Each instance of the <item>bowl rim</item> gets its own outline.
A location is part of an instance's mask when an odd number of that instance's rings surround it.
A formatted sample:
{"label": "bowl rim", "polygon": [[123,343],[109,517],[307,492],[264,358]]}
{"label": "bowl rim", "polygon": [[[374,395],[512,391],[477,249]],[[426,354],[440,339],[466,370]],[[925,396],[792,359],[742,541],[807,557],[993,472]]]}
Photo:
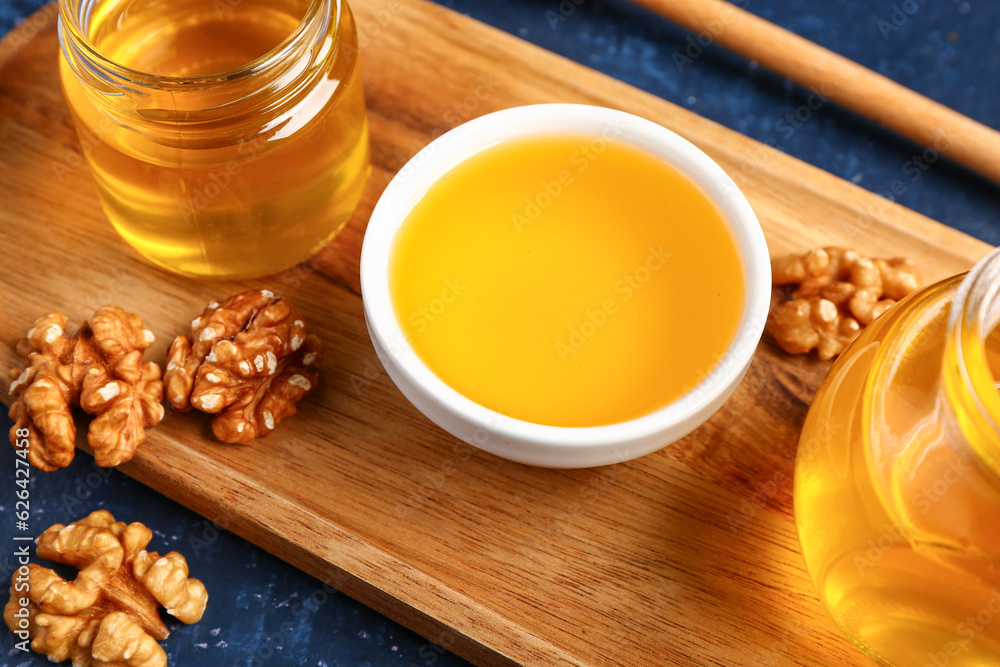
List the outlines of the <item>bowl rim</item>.
{"label": "bowl rim", "polygon": [[[626,460],[666,447],[696,428],[720,407],[744,376],[763,332],[770,303],[771,281],[769,254],[762,229],[747,199],[724,170],[699,148],[667,128],[631,113],[599,106],[559,103],[518,106],[490,113],[460,125],[436,138],[408,161],[390,181],[373,210],[364,236],[360,264],[360,282],[366,322],[374,347],[389,376],[411,402],[435,423],[464,441],[505,458],[549,467],[580,467]],[[694,388],[662,408],[624,422],[599,426],[571,427],[537,424],[502,415],[469,399],[437,377],[409,345],[392,306],[388,280],[390,256],[396,233],[417,201],[445,173],[469,157],[506,139],[556,133],[590,133],[596,140],[621,140],[657,155],[687,175],[719,209],[735,241],[743,266],[745,297],[743,315],[728,349],[713,369]]]}

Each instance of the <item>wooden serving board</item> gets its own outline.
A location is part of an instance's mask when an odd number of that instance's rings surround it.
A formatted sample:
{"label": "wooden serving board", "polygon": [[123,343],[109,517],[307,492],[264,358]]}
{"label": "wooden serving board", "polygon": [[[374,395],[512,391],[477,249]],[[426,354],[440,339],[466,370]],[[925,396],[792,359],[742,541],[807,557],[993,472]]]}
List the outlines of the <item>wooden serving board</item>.
{"label": "wooden serving board", "polygon": [[139,258],[106,223],[58,86],[54,9],[46,7],[0,42],[0,361],[5,369],[20,363],[14,345],[39,315],[57,308],[79,321],[104,302],[140,313],[159,339],[150,356],[162,364],[167,344],[209,301],[249,287],[278,290],[299,306],[327,349],[320,387],[276,433],[248,447],[214,443],[205,418],[170,413],[123,471],[430,638],[479,664],[598,665],[868,665],[827,618],[803,569],[792,516],[791,483],[797,436],[809,403],[829,364],[784,355],[765,339],[743,384],[715,417],[680,443],[641,459],[600,469],[568,471],[527,467],[494,457],[448,436],[411,407],[383,372],[366,334],[359,291],[359,255],[365,224],[378,196],[396,170],[429,140],[465,119],[523,103],[570,101],[617,107],[659,122],[701,146],[733,176],[757,211],[773,254],[827,244],[847,245],[877,256],[907,255],[918,261],[930,281],[965,270],[988,250],[986,245],[643,92],[423,0],[353,0],[361,31],[366,91],[371,120],[374,168],[362,205],[345,231],[310,262],[274,277],[237,283],[197,281],[164,273]]}

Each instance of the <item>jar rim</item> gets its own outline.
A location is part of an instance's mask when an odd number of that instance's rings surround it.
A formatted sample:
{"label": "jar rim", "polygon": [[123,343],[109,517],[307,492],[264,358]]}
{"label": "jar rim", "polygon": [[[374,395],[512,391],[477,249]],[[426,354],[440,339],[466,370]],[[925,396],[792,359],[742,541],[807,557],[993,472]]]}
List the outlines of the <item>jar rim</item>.
{"label": "jar rim", "polygon": [[59,18],[58,25],[61,43],[63,40],[64,30],[68,31],[74,46],[86,52],[89,61],[98,65],[102,71],[135,84],[154,86],[161,88],[175,88],[179,87],[203,89],[226,85],[251,77],[278,66],[296,48],[296,44],[309,29],[323,8],[332,4],[335,9],[333,20],[339,24],[341,13],[341,0],[311,0],[306,12],[293,31],[272,49],[252,61],[226,71],[207,75],[182,77],[152,74],[131,68],[107,57],[92,43],[78,21],[84,10],[89,14],[93,9],[96,0],[83,0],[77,12],[72,11],[73,0],[59,0]]}
{"label": "jar rim", "polygon": [[949,337],[947,354],[956,362],[952,365],[958,372],[946,374],[949,394],[964,406],[965,423],[960,426],[971,431],[969,441],[978,452],[995,470],[1000,471],[1000,386],[990,367],[986,344],[987,339],[1000,325],[1000,247],[981,260],[963,279],[954,296],[948,322]]}

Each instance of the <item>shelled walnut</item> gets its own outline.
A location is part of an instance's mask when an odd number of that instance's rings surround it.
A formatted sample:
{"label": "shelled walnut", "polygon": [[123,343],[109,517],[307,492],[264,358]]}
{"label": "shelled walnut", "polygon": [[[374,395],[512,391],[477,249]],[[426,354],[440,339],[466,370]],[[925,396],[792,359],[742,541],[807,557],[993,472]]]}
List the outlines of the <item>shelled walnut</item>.
{"label": "shelled walnut", "polygon": [[839,355],[859,334],[861,330],[895,303],[919,287],[920,274],[914,262],[905,258],[871,259],[841,248],[823,248],[809,251],[803,255],[790,255],[772,260],[772,281],[776,287],[794,285],[796,289],[774,305],[767,326],[776,343],[790,354],[802,354],[816,349],[820,358],[826,360]]}
{"label": "shelled walnut", "polygon": [[10,629],[21,638],[31,638],[32,649],[47,656],[53,662],[71,660],[74,667],[113,665],[133,667],[164,667],[167,663],[166,654],[157,642],[170,635],[159,615],[159,605],[183,623],[190,624],[200,621],[207,603],[207,592],[200,580],[188,578],[188,566],[182,554],[171,552],[162,557],[158,553],[145,551],[153,533],[141,523],[126,524],[115,520],[109,512],[101,510],[67,526],[57,524],[46,530],[36,541],[39,557],[79,569],[75,580],[68,581],[52,570],[33,564],[27,566],[27,590],[17,584],[24,578],[17,570],[12,578],[10,598],[4,609],[4,619]]}
{"label": "shelled walnut", "polygon": [[306,326],[294,306],[267,290],[245,292],[231,297],[221,304],[212,301],[191,326],[191,337],[177,336],[170,349],[165,379],[167,398],[175,410],[184,411],[193,408],[216,415],[212,422],[213,433],[221,442],[247,444],[270,433],[285,419],[297,413],[295,404],[317,384],[318,366],[322,359],[322,345],[318,338],[306,333]]}
{"label": "shelled walnut", "polygon": [[[16,449],[27,448],[28,461],[40,470],[51,471],[68,466],[74,458],[76,434],[71,408],[78,406],[95,417],[88,428],[88,441],[98,465],[109,467],[130,460],[139,446],[145,441],[145,428],[159,423],[163,418],[161,370],[155,363],[141,361],[143,352],[154,342],[154,335],[143,327],[139,317],[114,306],[104,306],[96,311],[74,336],[67,336],[67,316],[56,311],[37,320],[17,349],[27,362],[24,368],[10,369],[10,393],[15,399],[8,414],[15,422],[8,436]],[[26,439],[17,435],[27,431]]]}

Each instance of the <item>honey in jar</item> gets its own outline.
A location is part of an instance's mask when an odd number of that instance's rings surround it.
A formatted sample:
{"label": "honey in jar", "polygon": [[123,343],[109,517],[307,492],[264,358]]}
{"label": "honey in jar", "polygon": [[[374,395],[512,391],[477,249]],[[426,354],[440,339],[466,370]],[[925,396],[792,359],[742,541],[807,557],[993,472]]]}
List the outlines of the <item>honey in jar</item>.
{"label": "honey in jar", "polygon": [[1000,252],[993,253],[969,273],[926,288],[906,298],[869,326],[837,361],[815,398],[801,435],[795,475],[795,517],[807,567],[829,613],[849,638],[878,663],[903,667],[981,667],[1000,665],[1000,393],[996,387],[1000,372]]}
{"label": "honey in jar", "polygon": [[213,277],[244,277],[272,273],[300,262],[328,242],[346,222],[359,202],[369,169],[368,137],[354,20],[345,2],[334,0],[60,0],[61,82],[106,214],[125,240],[154,263],[184,274]]}

